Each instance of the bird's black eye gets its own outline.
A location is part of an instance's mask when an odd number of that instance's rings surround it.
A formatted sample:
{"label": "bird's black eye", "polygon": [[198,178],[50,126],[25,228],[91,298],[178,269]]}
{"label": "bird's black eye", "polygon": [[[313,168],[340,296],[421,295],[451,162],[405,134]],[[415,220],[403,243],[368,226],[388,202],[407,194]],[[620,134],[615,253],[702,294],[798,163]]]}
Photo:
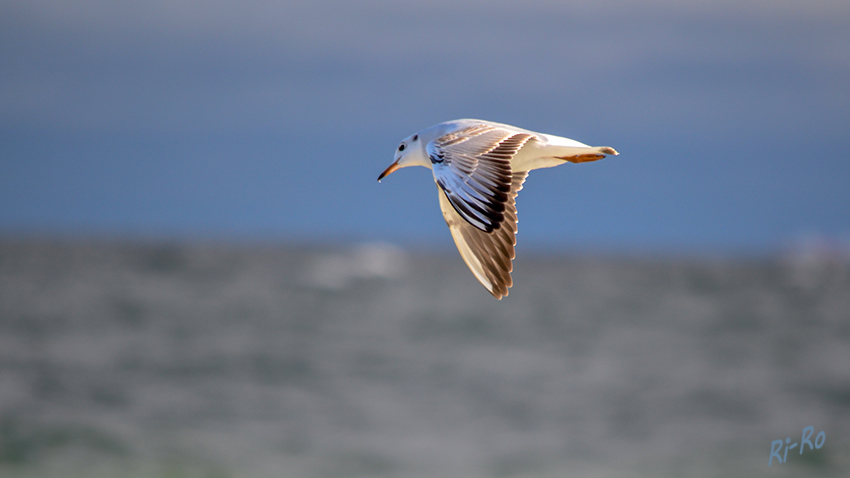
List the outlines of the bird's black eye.
{"label": "bird's black eye", "polygon": [[418,139],[418,134],[415,134],[412,139],[412,141],[417,141]]}
{"label": "bird's black eye", "polygon": [[398,150],[399,151],[404,151],[405,147],[405,143],[404,145],[403,143],[399,145]]}

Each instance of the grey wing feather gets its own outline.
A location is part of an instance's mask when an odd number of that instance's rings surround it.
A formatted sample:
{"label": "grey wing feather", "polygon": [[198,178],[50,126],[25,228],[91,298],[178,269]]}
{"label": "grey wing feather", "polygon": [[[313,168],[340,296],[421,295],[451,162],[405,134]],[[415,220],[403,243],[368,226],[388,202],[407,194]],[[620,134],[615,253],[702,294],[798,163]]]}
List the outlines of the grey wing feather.
{"label": "grey wing feather", "polygon": [[500,228],[488,232],[481,230],[466,220],[450,202],[447,195],[443,191],[439,192],[440,205],[445,219],[460,253],[465,262],[476,277],[494,297],[500,299],[508,294],[508,290],[512,285],[512,261],[515,256],[517,221],[515,199],[529,173],[523,171],[511,173],[510,187],[504,206],[504,218]]}
{"label": "grey wing feather", "polygon": [[512,172],[510,162],[513,157],[533,135],[526,133],[519,133],[490,125],[482,124],[468,127],[441,137],[429,144],[428,149],[436,182],[455,211],[470,224],[481,231],[489,233],[500,228],[505,220],[506,205],[512,190]]}

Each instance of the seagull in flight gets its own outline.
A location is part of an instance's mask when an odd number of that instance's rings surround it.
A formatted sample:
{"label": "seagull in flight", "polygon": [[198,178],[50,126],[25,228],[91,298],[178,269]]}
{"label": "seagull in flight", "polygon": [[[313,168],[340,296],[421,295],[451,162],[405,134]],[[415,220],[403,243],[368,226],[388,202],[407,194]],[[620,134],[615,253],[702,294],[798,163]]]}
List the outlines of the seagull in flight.
{"label": "seagull in flight", "polygon": [[378,178],[378,182],[398,169],[411,166],[423,166],[431,169],[438,188],[439,202],[443,215],[462,258],[481,284],[498,300],[507,295],[512,284],[511,273],[515,250],[517,226],[516,197],[531,170],[557,166],[566,162],[579,163],[595,161],[617,153],[612,147],[592,147],[568,138],[534,132],[508,125],[475,119],[459,119],[438,124],[403,139],[395,152],[395,160]]}

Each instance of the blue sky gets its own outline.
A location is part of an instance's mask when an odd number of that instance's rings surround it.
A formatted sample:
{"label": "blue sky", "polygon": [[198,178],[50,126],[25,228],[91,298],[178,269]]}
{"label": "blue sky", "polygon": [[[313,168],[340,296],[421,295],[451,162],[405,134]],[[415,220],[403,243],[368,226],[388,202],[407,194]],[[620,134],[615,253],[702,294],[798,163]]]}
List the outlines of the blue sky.
{"label": "blue sky", "polygon": [[850,3],[843,1],[755,1],[493,2],[149,1],[30,1],[5,1],[0,8],[0,234],[24,234],[259,239],[309,241],[384,240],[403,245],[418,243],[452,247],[429,171],[417,167],[399,171],[380,184],[375,181],[403,137],[438,122],[463,117],[485,118],[618,149],[621,157],[533,172],[519,197],[520,245],[560,249],[759,251],[780,248],[808,235],[850,239]]}

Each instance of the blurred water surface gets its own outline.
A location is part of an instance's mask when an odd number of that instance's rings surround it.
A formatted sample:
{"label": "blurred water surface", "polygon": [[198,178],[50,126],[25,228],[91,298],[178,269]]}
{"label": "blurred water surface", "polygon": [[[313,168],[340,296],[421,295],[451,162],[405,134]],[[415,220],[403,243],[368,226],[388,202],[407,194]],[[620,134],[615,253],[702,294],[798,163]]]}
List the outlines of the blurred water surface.
{"label": "blurred water surface", "polygon": [[[478,284],[455,253],[411,252],[386,244],[317,247],[153,242],[0,240],[0,474],[5,477],[60,476],[346,477],[351,476],[846,476],[850,468],[850,265],[844,256],[826,252],[757,259],[640,258],[604,256],[537,256],[521,249],[510,297],[497,302]],[[772,442],[789,437],[798,442],[803,427],[826,432],[824,446],[767,466]]]}

